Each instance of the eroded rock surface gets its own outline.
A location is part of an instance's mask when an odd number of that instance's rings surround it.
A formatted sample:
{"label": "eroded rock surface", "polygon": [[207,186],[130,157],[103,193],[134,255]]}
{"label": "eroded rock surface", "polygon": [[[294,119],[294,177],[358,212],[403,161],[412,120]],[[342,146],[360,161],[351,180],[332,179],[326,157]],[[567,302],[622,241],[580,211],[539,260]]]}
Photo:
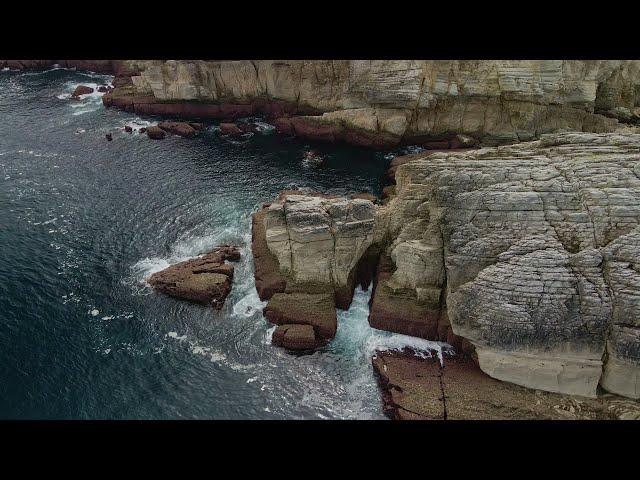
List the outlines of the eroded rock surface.
{"label": "eroded rock surface", "polygon": [[178,263],[152,275],[147,282],[154,288],[173,297],[203,304],[208,304],[217,309],[221,308],[232,287],[234,268],[227,260],[235,261],[240,259],[240,251],[234,246],[223,246],[217,248],[213,251],[194,259]]}
{"label": "eroded rock surface", "polygon": [[560,129],[594,132],[608,132],[616,128],[617,121],[637,123],[640,119],[640,62],[612,60],[476,60],[427,61],[411,60],[330,60],[296,61],[269,60],[245,61],[152,60],[127,62],[135,75],[102,98],[105,104],[144,114],[154,114],[227,120],[258,114],[274,119],[279,131],[326,141],[341,141],[377,148],[395,145],[402,142],[419,143],[425,141],[439,149],[466,145],[456,140],[461,133],[489,145],[529,140]]}
{"label": "eroded rock surface", "polygon": [[435,353],[430,357],[417,357],[413,351],[377,351],[372,360],[383,395],[383,409],[391,419],[406,420],[528,420],[535,419],[558,420],[635,419],[640,419],[640,404],[610,394],[600,395],[596,398],[575,397],[525,388],[491,378],[481,371],[474,362],[463,356],[452,356],[444,353],[442,365]]}
{"label": "eroded rock surface", "polygon": [[338,308],[348,308],[355,288],[360,260],[365,257],[368,249],[374,243],[375,211],[374,205],[370,200],[360,199],[334,198],[322,195],[302,195],[294,193],[284,193],[279,200],[269,205],[264,216],[265,239],[267,247],[276,260],[280,274],[290,278],[290,283],[307,286],[308,289],[327,289],[335,293]]}
{"label": "eroded rock surface", "polygon": [[376,302],[385,300],[384,294],[394,295],[425,309],[432,316],[447,314],[453,333],[473,343],[481,369],[495,378],[549,391],[594,396],[599,382],[609,391],[634,398],[640,397],[640,273],[640,135],[566,133],[543,136],[540,141],[472,151],[421,155],[397,167],[395,194],[376,219],[391,240],[387,253],[393,262],[393,271],[376,286],[370,323],[382,320],[393,324],[394,318],[376,317]]}
{"label": "eroded rock surface", "polygon": [[[302,293],[275,293],[264,310],[265,318],[272,323],[280,326],[274,333],[272,343],[294,349],[316,348],[325,344],[334,337],[337,329],[337,320],[335,302],[332,294],[322,293],[318,294]],[[301,328],[303,326],[310,326],[312,330]],[[300,326],[295,328],[289,329],[293,325]]]}

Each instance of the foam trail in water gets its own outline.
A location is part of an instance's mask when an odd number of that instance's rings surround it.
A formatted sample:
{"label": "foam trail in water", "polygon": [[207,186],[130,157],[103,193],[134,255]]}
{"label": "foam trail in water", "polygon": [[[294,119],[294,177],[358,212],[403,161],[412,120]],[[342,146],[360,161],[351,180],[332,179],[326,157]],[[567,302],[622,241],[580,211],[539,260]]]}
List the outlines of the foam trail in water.
{"label": "foam trail in water", "polygon": [[359,288],[355,291],[351,307],[348,311],[338,311],[338,331],[334,340],[339,348],[351,350],[354,355],[362,355],[368,358],[374,355],[376,351],[412,349],[418,357],[428,358],[436,354],[442,363],[443,359],[442,352],[451,348],[448,343],[427,340],[411,336],[378,330],[371,327],[368,322],[369,302],[372,292],[372,287],[365,291]]}

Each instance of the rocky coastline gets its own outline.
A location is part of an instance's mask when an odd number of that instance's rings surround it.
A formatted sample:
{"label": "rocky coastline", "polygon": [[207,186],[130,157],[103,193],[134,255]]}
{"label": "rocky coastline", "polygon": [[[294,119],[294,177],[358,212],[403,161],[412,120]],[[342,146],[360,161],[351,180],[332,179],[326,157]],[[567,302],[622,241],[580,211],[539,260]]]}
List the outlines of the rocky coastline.
{"label": "rocky coastline", "polygon": [[[393,159],[387,174],[388,183],[380,202],[366,196],[340,197],[287,190],[252,215],[252,243],[256,289],[261,300],[268,301],[263,316],[276,326],[271,343],[293,351],[317,350],[330,342],[338,329],[336,310],[349,308],[356,285],[373,285],[369,317],[371,327],[450,344],[441,364],[437,357],[421,358],[410,352],[377,352],[372,361],[381,385],[386,414],[397,419],[537,418],[638,418],[637,401],[640,397],[640,173],[640,134],[633,125],[640,123],[640,61],[2,61],[0,69],[50,68],[53,64],[115,75],[114,88],[103,95],[103,105],[141,114],[184,119],[146,129],[151,138],[162,138],[168,133],[191,137],[199,130],[197,120],[231,121],[257,114],[266,116],[281,134],[379,149],[418,143],[427,151]],[[222,249],[156,274],[148,282],[166,294],[219,307],[232,287],[233,267],[224,261],[240,254]],[[203,271],[216,286],[200,284]]]}

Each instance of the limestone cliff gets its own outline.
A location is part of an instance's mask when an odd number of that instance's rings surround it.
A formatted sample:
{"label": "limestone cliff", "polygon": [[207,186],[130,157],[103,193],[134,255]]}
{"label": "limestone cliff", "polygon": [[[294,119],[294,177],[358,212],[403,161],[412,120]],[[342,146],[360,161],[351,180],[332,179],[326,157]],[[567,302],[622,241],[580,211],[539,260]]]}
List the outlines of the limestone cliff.
{"label": "limestone cliff", "polygon": [[[640,397],[640,166],[640,135],[565,133],[543,136],[539,141],[456,153],[419,154],[396,169],[396,195],[378,213],[377,220],[389,240],[387,253],[392,260],[391,274],[378,283],[373,304],[400,296],[408,309],[421,307],[432,315],[419,317],[426,326],[444,316],[455,334],[473,343],[481,369],[495,378],[549,391],[594,396],[599,382],[608,391],[634,398]],[[372,307],[372,325],[378,314]]]}
{"label": "limestone cliff", "polygon": [[[367,201],[289,193],[254,216],[254,233],[260,230],[263,246],[257,249],[256,275],[259,291],[267,291],[260,283],[274,273],[283,282],[269,281],[271,291],[334,292],[337,307],[348,308],[355,281],[367,281],[372,275],[359,267],[370,264],[372,252],[379,257],[369,321],[376,328],[448,342],[458,350],[474,355],[481,369],[494,378],[546,391],[595,397],[598,384],[610,392],[638,399],[640,395],[640,153],[640,134],[601,134],[565,133],[545,135],[539,140],[506,146],[451,152],[426,152],[397,161],[395,193],[382,207]],[[270,254],[268,268],[263,265],[266,252]]]}
{"label": "limestone cliff", "polygon": [[376,147],[451,138],[460,133],[475,137],[487,145],[532,140],[543,134],[560,130],[607,132],[614,130],[618,121],[637,122],[640,118],[640,61],[568,60],[462,61],[361,60],[269,61],[202,61],[130,61],[130,68],[137,72],[104,99],[106,104],[144,113],[191,117],[232,118],[261,112],[276,120],[281,131],[329,141],[343,140],[351,143]]}

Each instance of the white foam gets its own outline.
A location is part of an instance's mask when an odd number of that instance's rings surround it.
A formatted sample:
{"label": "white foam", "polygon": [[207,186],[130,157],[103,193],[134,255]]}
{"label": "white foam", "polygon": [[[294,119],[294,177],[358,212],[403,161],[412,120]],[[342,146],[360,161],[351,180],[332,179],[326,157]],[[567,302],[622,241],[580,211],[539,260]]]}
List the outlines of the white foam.
{"label": "white foam", "polygon": [[358,288],[354,293],[353,301],[348,311],[339,311],[338,316],[338,330],[334,342],[338,342],[336,346],[351,352],[354,356],[363,355],[369,359],[377,351],[412,349],[418,357],[429,358],[436,354],[442,363],[442,351],[451,348],[447,343],[427,340],[416,337],[383,331],[372,328],[368,322],[369,302],[372,292],[371,285],[367,291]]}
{"label": "white foam", "polygon": [[256,290],[253,287],[252,291],[243,297],[233,305],[233,314],[240,317],[251,317],[258,312],[261,312],[266,306],[268,302],[260,300]]}
{"label": "white foam", "polygon": [[88,312],[88,313],[95,317],[96,316],[100,313],[98,309],[93,309]]}

